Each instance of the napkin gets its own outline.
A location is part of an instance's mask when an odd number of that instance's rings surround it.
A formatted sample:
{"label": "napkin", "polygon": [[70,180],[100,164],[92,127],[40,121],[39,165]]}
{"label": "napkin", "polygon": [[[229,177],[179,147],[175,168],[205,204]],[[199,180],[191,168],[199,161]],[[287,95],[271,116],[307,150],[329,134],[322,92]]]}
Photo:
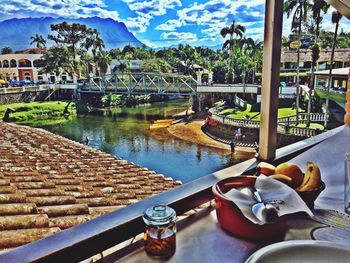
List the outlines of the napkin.
{"label": "napkin", "polygon": [[[262,174],[256,178],[255,187],[258,191],[264,203],[270,203],[274,205],[277,209],[278,216],[281,216],[298,212],[306,212],[309,216],[313,216],[312,212],[301,198],[296,191],[285,184],[277,180],[276,180]],[[224,194],[226,197],[233,201],[242,212],[244,216],[252,222],[256,224],[263,225],[264,223],[257,219],[252,211],[252,205],[257,202],[251,194],[251,191],[247,191],[246,187],[241,187],[239,188],[232,188],[231,190]]]}

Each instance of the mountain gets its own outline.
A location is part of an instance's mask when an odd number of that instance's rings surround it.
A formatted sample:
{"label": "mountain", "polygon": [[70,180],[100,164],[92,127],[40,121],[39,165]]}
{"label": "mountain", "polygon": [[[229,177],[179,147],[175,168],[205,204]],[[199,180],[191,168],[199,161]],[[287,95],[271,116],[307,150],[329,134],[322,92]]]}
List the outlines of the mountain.
{"label": "mountain", "polygon": [[88,27],[97,29],[100,33],[101,37],[104,41],[106,49],[117,48],[121,48],[129,44],[135,46],[141,46],[143,45],[127,28],[124,23],[116,21],[110,18],[105,18],[107,19],[97,17],[70,19],[60,18],[45,17],[41,18],[33,18],[11,19],[0,22],[0,48],[7,46],[11,47],[14,51],[34,47],[34,44],[30,45],[30,37],[40,33],[47,41],[47,46],[49,47],[55,43],[47,40],[47,35],[53,34],[50,28],[50,24],[55,24],[63,22],[84,24]]}

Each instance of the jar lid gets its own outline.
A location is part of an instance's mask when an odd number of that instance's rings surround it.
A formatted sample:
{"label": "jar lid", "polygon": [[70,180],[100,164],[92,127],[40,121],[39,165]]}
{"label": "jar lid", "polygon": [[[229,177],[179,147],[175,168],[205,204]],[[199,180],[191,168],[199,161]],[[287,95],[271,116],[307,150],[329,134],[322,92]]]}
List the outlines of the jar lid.
{"label": "jar lid", "polygon": [[157,226],[164,225],[168,224],[174,221],[176,214],[175,210],[165,205],[156,205],[149,208],[144,212],[143,219],[146,224],[149,225]]}

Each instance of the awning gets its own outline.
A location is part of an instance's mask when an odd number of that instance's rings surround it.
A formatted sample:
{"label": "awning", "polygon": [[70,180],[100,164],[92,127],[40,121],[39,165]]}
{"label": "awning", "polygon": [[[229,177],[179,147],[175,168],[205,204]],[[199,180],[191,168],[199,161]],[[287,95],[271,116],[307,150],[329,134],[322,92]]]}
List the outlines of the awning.
{"label": "awning", "polygon": [[[340,76],[347,77],[350,69],[350,67],[345,67],[347,68],[338,68],[332,69],[332,76]],[[317,71],[313,74],[318,75],[327,75],[328,77],[329,73],[329,70],[320,70],[322,71]]]}
{"label": "awning", "polygon": [[[295,72],[280,72],[280,77],[296,76],[297,76],[297,73]],[[306,72],[301,72],[300,71],[299,76],[306,76],[309,74]],[[262,76],[262,73],[259,72],[254,75],[256,76]]]}
{"label": "awning", "polygon": [[348,0],[325,0],[327,3],[331,5],[336,9],[343,15],[350,19],[350,4]]}

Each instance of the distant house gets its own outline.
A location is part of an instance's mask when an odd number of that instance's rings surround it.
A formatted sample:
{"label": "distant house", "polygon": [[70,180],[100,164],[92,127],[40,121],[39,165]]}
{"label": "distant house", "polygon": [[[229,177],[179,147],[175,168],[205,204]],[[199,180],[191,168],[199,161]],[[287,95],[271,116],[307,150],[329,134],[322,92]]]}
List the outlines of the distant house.
{"label": "distant house", "polygon": [[212,83],[213,81],[213,73],[209,70],[200,65],[196,64],[190,65],[192,66],[188,66],[183,62],[185,61],[180,61],[179,70],[180,71],[184,72],[188,72],[188,69],[191,69],[196,76],[196,78],[198,85],[208,85]]}
{"label": "distant house", "polygon": [[[282,51],[281,56],[281,64],[280,71],[281,81],[296,83],[297,67],[297,53],[294,49],[294,51]],[[302,49],[300,52],[299,75],[302,82],[306,82],[311,72],[312,60],[312,54],[311,50]],[[334,68],[342,68],[350,66],[350,48],[345,49],[336,49],[334,56]],[[317,63],[316,71],[329,69],[330,65],[331,55],[331,49],[323,49],[320,53],[320,57]]]}
{"label": "distant house", "polygon": [[40,71],[41,66],[40,64],[40,60],[42,56],[46,49],[42,48],[31,48],[25,50],[13,52],[14,53],[4,54],[0,55],[0,79],[4,79],[8,81],[13,80],[25,80],[37,82],[49,82],[54,83],[60,81],[68,81],[72,80],[66,72],[57,76],[53,73],[45,74],[47,73],[41,74]]}
{"label": "distant house", "polygon": [[[348,88],[348,76],[350,69],[350,67],[347,67],[343,68],[337,68],[332,70],[331,79],[332,85],[331,83],[331,88],[338,91],[343,91],[345,92]],[[324,87],[328,84],[329,69],[325,70],[317,71],[315,73],[315,87]]]}
{"label": "distant house", "polygon": [[110,68],[108,72],[109,73],[113,72],[119,69],[124,66],[127,69],[131,71],[140,71],[141,69],[141,64],[142,64],[141,60],[129,60],[123,59],[117,60],[119,59],[113,59],[111,62]]}

